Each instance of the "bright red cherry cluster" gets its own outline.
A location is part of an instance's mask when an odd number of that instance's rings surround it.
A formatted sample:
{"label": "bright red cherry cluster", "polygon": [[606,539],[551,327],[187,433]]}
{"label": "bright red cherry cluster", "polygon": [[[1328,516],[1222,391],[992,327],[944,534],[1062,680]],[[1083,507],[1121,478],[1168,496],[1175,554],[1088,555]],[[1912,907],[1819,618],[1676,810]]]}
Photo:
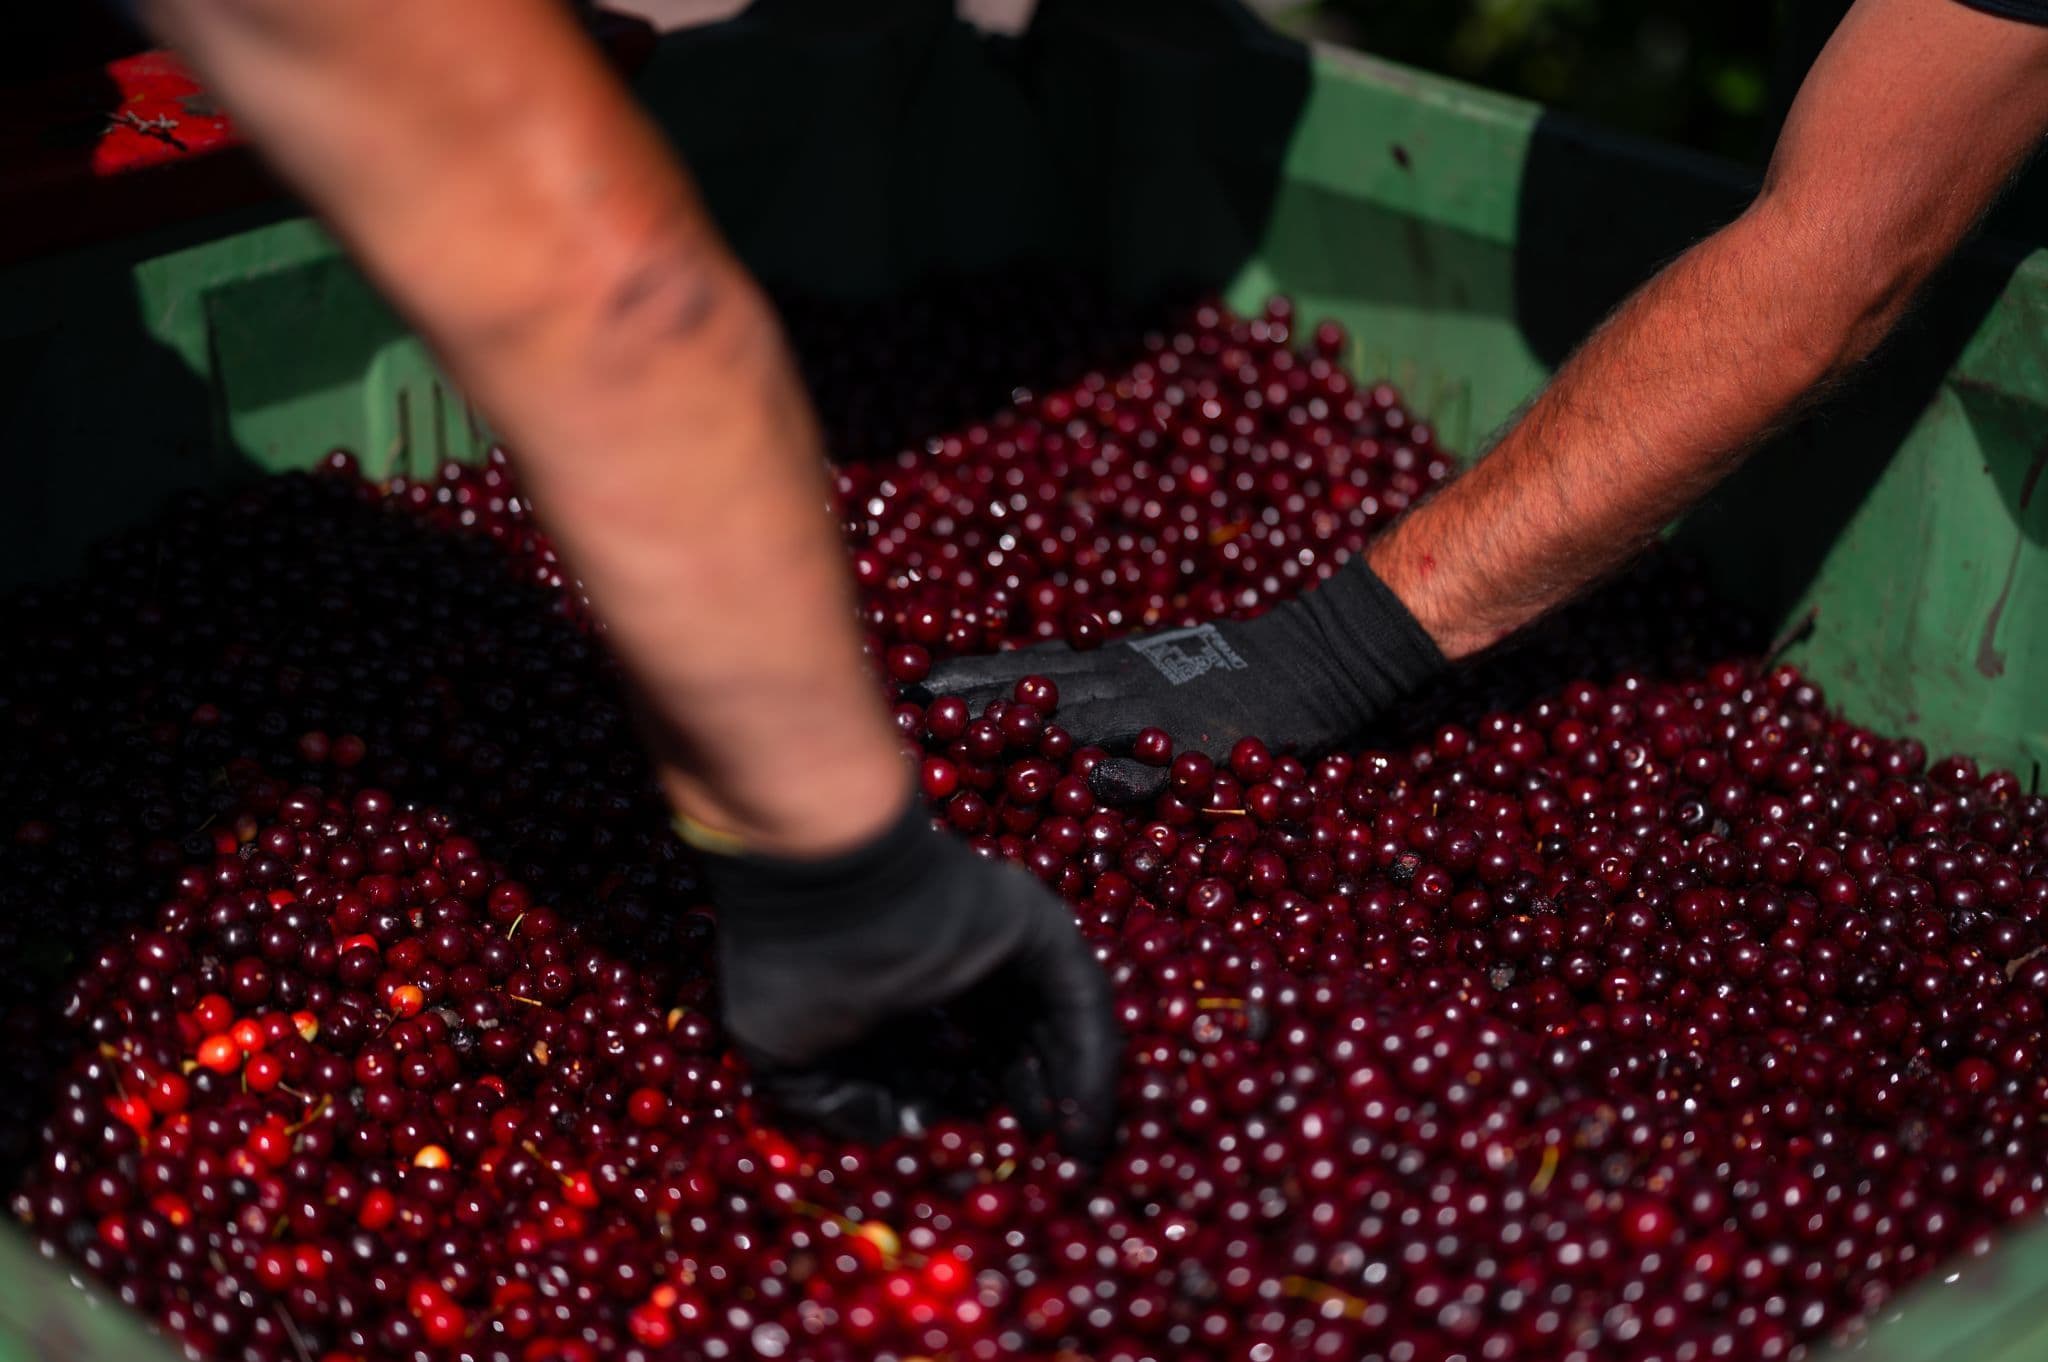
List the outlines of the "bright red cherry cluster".
{"label": "bright red cherry cluster", "polygon": [[[204,1356],[258,1359],[1189,1359],[1781,1359],[1867,1319],[1901,1286],[2043,1206],[2048,805],[2013,779],[1842,723],[1797,673],[1736,662],[1727,621],[1682,574],[1653,565],[1410,708],[1364,749],[1305,761],[1249,739],[1219,763],[1148,733],[1140,755],[1171,769],[1168,792],[1144,809],[1098,808],[1047,681],[977,714],[950,698],[895,709],[937,817],[988,853],[1021,861],[1066,896],[1111,972],[1128,1047],[1117,1150],[1099,1173],[1076,1168],[989,1107],[969,1036],[930,1018],[960,1115],[872,1150],[772,1126],[717,1031],[712,928],[635,749],[620,694],[502,460],[375,489],[349,476],[274,481],[119,542],[79,586],[19,597],[0,717],[23,743],[1,770],[3,931],[68,928],[83,965],[57,1025],[26,1005],[9,1022],[29,1054],[57,1054],[55,1093],[16,1205],[31,1226]],[[1062,636],[1084,646],[1137,626],[1255,610],[1308,584],[1447,470],[1390,390],[1350,386],[1334,327],[1302,344],[1280,303],[1253,320],[1198,306],[1119,365],[1075,366],[994,413],[972,403],[1036,342],[863,422],[930,434],[913,451],[843,468],[839,486],[879,668],[909,686],[944,652]],[[886,354],[959,331],[925,303]],[[851,331],[804,338],[806,355],[855,355]],[[822,392],[866,392],[844,360]],[[1093,354],[1115,327],[1061,333]]]}
{"label": "bright red cherry cluster", "polygon": [[251,807],[273,807],[294,784],[393,789],[452,810],[524,880],[614,938],[666,957],[679,935],[697,934],[675,953],[700,959],[707,921],[675,910],[696,900],[694,871],[673,841],[608,659],[564,611],[561,589],[522,583],[483,537],[442,533],[348,478],[277,477],[225,498],[187,499],[163,519],[105,544],[79,580],[18,590],[0,603],[0,751],[0,1025],[20,1074],[0,1103],[0,1168],[18,1169],[35,1137],[68,964],[155,909],[183,866],[235,838]]}
{"label": "bright red cherry cluster", "polygon": [[212,862],[186,871],[153,923],[102,949],[64,1008],[84,1046],[66,1071],[39,1165],[16,1203],[28,1220],[202,1354],[272,1358],[397,1356],[598,1357],[668,1342],[693,1323],[710,1339],[730,1324],[710,1319],[739,1259],[708,1263],[738,1227],[713,1212],[793,1153],[772,1133],[744,1134],[734,1114],[741,1089],[704,1013],[680,1004],[668,971],[639,971],[586,945],[583,931],[490,863],[438,813],[397,807],[383,791],[365,787],[346,800],[298,789],[267,811],[276,821],[228,838]]}

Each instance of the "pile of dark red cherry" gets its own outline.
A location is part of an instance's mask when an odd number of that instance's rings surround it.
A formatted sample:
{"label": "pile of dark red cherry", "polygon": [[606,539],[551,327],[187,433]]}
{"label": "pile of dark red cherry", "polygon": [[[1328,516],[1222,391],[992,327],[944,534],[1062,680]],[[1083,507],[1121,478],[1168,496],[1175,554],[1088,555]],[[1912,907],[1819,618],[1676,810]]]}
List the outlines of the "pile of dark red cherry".
{"label": "pile of dark red cherry", "polygon": [[[1152,807],[1096,808],[1055,705],[897,706],[937,816],[991,854],[1023,860],[1067,897],[1112,974],[1128,1043],[1118,1149],[1099,1173],[1075,1167],[987,1102],[967,1039],[936,1017],[926,1072],[953,1114],[879,1149],[765,1125],[717,1026],[714,926],[637,752],[616,679],[502,461],[371,486],[341,457],[328,470],[189,505],[109,545],[82,580],[10,599],[0,697],[0,958],[10,972],[7,1040],[23,1071],[3,1125],[22,1221],[201,1356],[255,1361],[1005,1358],[1246,1362],[1794,1358],[2043,1201],[2048,806],[2014,781],[1842,723],[1796,673],[1728,660],[1740,637],[1685,575],[1653,565],[1419,704],[1364,749],[1304,762],[1247,741],[1222,766],[1186,753]],[[1031,341],[984,335],[973,372],[894,411],[828,409],[842,448],[891,419],[930,438],[841,469],[838,488],[876,655],[896,682],[915,682],[934,656],[1053,636],[1088,645],[1135,627],[1252,612],[1313,582],[1448,469],[1390,388],[1353,386],[1334,326],[1301,337],[1283,302],[1252,320],[1197,306],[1117,360],[1045,383]],[[1083,294],[1031,285],[984,307],[1027,338],[1057,320],[1071,353],[1109,355],[1120,333]],[[839,311],[807,354],[859,354],[878,318]],[[985,420],[964,413],[1009,359],[1024,390]]]}

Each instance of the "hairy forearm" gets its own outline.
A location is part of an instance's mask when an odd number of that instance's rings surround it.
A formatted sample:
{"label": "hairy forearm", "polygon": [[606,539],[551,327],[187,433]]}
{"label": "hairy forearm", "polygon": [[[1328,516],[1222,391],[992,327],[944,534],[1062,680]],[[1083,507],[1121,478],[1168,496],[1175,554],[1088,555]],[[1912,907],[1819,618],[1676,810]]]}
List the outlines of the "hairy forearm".
{"label": "hairy forearm", "polygon": [[[588,344],[612,378],[573,398],[535,412],[517,437],[523,472],[658,718],[656,748],[672,798],[684,812],[766,849],[822,851],[848,844],[888,820],[908,789],[895,735],[861,652],[844,551],[832,518],[820,434],[769,307],[748,281],[685,269],[648,280],[643,319],[616,321]],[[557,449],[572,455],[555,460],[530,453]],[[679,332],[634,339],[636,330]]]}
{"label": "hairy forearm", "polygon": [[1788,258],[1785,230],[1767,213],[1752,213],[1686,254],[1633,297],[1586,342],[1482,461],[1372,545],[1370,561],[1452,659],[1480,651],[1552,608],[1625,560],[1743,458],[1817,387],[1859,356],[1866,332],[1833,265]]}
{"label": "hairy forearm", "polygon": [[545,519],[588,588],[653,715],[665,782],[684,810],[772,849],[820,850],[865,836],[900,806],[905,780],[880,695],[865,671],[814,420],[768,304],[719,240],[681,169],[553,0],[156,0],[150,16],[189,53],[263,148],[320,211],[511,442]]}
{"label": "hairy forearm", "polygon": [[1939,0],[1859,0],[1817,63],[1791,112],[1760,197],[1740,219],[1691,250],[1629,300],[1591,337],[1475,469],[1405,518],[1370,548],[1369,561],[1453,659],[1487,648],[1623,562],[1735,466],[1815,393],[1869,355],[2048,129],[2048,31]]}

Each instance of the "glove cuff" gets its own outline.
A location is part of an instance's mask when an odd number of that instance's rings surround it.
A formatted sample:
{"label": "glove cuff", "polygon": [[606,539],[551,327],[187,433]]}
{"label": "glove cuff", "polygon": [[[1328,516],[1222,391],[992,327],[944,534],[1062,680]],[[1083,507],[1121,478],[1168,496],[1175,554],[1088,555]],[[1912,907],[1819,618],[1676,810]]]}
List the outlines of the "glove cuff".
{"label": "glove cuff", "polygon": [[1327,654],[1355,695],[1362,716],[1376,715],[1421,687],[1445,669],[1447,660],[1411,612],[1360,556],[1298,600],[1301,612],[1321,635]]}
{"label": "glove cuff", "polygon": [[810,935],[854,922],[860,905],[897,903],[933,862],[929,842],[935,835],[925,803],[911,790],[899,815],[867,842],[843,852],[820,858],[781,857],[751,852],[728,853],[699,851],[704,877],[718,902],[721,931],[755,938],[792,933]]}

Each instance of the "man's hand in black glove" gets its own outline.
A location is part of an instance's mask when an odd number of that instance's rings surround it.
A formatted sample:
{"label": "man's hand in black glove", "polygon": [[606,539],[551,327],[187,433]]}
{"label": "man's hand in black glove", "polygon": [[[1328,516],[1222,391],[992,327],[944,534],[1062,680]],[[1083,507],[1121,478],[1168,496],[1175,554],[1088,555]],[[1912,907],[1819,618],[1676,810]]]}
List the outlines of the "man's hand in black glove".
{"label": "man's hand in black glove", "polygon": [[[991,699],[1008,699],[1017,680],[1034,674],[1048,677],[1059,687],[1057,722],[1081,742],[1124,755],[1140,731],[1153,726],[1171,734],[1177,751],[1198,751],[1222,761],[1239,739],[1254,735],[1280,748],[1312,753],[1352,736],[1383,710],[1434,676],[1445,665],[1440,651],[1402,603],[1359,559],[1319,586],[1251,621],[1218,623],[1138,635],[1084,653],[1059,643],[942,663],[923,684],[931,694],[960,696],[978,711]],[[1097,795],[1115,804],[1153,797],[1165,786],[1168,772],[1116,754],[1098,765],[1092,778]]]}
{"label": "man's hand in black glove", "polygon": [[823,861],[706,854],[706,874],[719,906],[723,996],[727,1027],[754,1068],[757,1089],[779,1110],[853,1138],[878,1139],[897,1133],[903,1115],[897,1094],[860,1068],[851,1052],[880,1022],[975,994],[1000,993],[1026,1044],[1007,1077],[1020,1121],[1055,1130],[1065,1151],[1097,1162],[1109,1146],[1119,1044],[1107,980],[1064,904],[1020,868],[986,860],[951,836],[936,831],[922,802],[913,797],[909,808],[870,844]]}

